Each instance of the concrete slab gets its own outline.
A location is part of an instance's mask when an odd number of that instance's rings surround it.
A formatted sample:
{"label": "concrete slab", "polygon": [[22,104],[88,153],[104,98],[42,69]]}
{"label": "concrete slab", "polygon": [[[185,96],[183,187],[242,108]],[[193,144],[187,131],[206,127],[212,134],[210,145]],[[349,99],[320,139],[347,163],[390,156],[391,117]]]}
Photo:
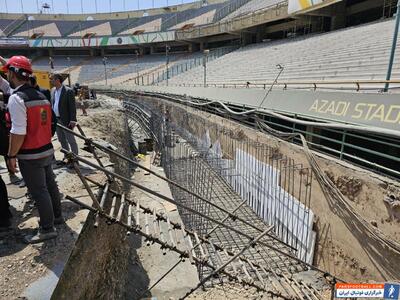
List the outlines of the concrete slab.
{"label": "concrete slab", "polygon": [[[191,288],[195,286],[198,282],[197,268],[188,261],[179,263],[179,265],[151,290],[151,295],[157,299],[165,299],[178,298],[182,296]],[[179,255],[173,252],[168,252],[164,255],[158,244],[147,246],[144,240],[142,240],[142,247],[137,250],[141,262],[150,280],[149,288],[158,280],[173,266],[180,260]],[[176,206],[168,202],[158,199],[153,196],[138,190],[133,189],[133,198],[140,200],[141,205],[156,209],[159,212],[163,211],[168,213],[172,222],[182,222]],[[145,170],[135,171],[135,180],[141,184],[168,197],[172,197],[168,183],[159,178],[154,175],[146,174]],[[151,159],[150,155],[146,155],[141,162],[142,165],[149,167],[159,175],[166,176],[162,168],[153,166],[148,163]],[[161,228],[166,232],[168,228]]]}

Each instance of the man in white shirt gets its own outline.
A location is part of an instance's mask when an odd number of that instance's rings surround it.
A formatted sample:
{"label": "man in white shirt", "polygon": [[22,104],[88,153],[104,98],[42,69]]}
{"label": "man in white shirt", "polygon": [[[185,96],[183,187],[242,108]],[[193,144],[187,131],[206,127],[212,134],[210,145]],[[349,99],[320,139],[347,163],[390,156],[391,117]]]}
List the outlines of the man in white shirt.
{"label": "man in white shirt", "polygon": [[[12,94],[13,90],[10,86],[9,82],[0,76],[0,91],[7,97],[8,97]],[[10,170],[7,158],[5,156],[5,159],[7,167],[9,173],[10,181],[13,184],[19,184],[21,187],[25,186],[23,180]],[[2,65],[6,65],[6,61],[1,55],[0,57],[0,66]],[[1,102],[0,105],[2,105]]]}
{"label": "man in white shirt", "polygon": [[32,69],[30,61],[25,56],[14,56],[8,60],[4,68],[7,73],[9,82],[13,90],[8,103],[8,109],[11,122],[10,139],[8,152],[9,164],[10,169],[15,172],[17,164],[17,157],[20,169],[29,191],[38,209],[40,219],[38,232],[33,235],[24,236],[25,243],[38,243],[48,239],[52,239],[58,236],[53,224],[60,224],[64,222],[61,211],[60,195],[52,168],[52,163],[54,151],[51,141],[52,135],[52,116],[51,105],[44,95],[33,88],[29,83],[29,78],[32,73]]}

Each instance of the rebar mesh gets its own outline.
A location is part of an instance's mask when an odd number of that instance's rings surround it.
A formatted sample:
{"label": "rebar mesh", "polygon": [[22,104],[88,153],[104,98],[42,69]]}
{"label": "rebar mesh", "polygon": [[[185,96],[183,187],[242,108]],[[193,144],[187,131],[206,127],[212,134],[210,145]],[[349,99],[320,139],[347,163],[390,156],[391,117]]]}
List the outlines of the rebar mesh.
{"label": "rebar mesh", "polygon": [[[274,269],[287,274],[292,274],[304,270],[304,266],[297,261],[281,255],[277,250],[293,254],[305,261],[312,259],[314,234],[312,230],[313,215],[310,206],[312,174],[309,169],[295,163],[292,159],[281,154],[277,148],[242,137],[220,125],[213,123],[198,116],[190,115],[182,108],[180,118],[187,119],[180,124],[175,123],[166,106],[152,107],[140,101],[128,102],[139,106],[150,114],[149,127],[158,142],[158,149],[162,154],[162,163],[168,177],[193,192],[207,199],[218,206],[233,212],[239,217],[246,220],[261,230],[266,228],[270,225],[274,225],[274,236],[266,236],[261,240],[274,248],[259,246],[249,249],[246,256],[252,261],[264,266],[268,270]],[[229,249],[237,251],[244,247],[248,239],[225,228],[218,227],[202,217],[180,208],[180,214],[185,226],[205,236]],[[227,218],[226,214],[198,198],[171,185],[171,190],[174,198],[187,206],[250,235],[255,237],[259,232],[255,228],[232,218]],[[239,261],[231,265],[234,272],[246,278],[254,278],[261,275],[245,268]],[[210,247],[206,249],[217,266],[228,259]],[[199,266],[199,274],[201,278],[211,271]]]}

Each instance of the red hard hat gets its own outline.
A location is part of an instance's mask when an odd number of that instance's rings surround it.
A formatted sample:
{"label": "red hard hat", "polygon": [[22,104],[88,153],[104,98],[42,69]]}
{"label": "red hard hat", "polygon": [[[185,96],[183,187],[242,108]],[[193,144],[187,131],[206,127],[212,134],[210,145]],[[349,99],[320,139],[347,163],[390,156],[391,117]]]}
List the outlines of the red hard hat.
{"label": "red hard hat", "polygon": [[4,71],[7,72],[12,68],[15,72],[32,74],[32,66],[30,60],[24,56],[13,56],[8,60],[6,64],[3,68]]}

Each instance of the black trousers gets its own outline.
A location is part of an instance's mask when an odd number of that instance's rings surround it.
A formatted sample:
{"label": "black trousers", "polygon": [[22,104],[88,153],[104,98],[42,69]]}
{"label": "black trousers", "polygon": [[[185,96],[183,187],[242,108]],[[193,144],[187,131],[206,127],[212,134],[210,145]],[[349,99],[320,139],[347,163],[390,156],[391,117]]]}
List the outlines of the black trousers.
{"label": "black trousers", "polygon": [[54,218],[61,217],[61,200],[59,191],[52,168],[52,164],[53,156],[47,156],[49,157],[31,160],[23,160],[21,159],[18,161],[21,173],[28,189],[38,209],[40,220],[40,226],[44,229],[54,228]]}
{"label": "black trousers", "polygon": [[4,222],[8,219],[12,217],[11,213],[9,208],[8,195],[5,183],[4,182],[0,175],[0,225],[2,221]]}

